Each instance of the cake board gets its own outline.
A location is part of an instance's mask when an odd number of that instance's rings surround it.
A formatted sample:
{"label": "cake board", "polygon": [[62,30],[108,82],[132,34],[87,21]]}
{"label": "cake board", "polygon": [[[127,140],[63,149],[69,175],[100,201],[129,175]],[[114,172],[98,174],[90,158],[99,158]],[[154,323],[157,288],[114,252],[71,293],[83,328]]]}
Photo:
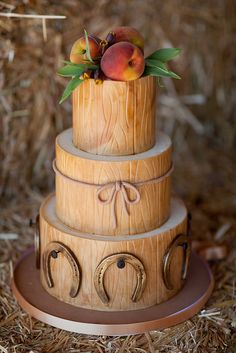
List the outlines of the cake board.
{"label": "cake board", "polygon": [[39,320],[52,326],[72,332],[94,335],[109,335],[113,336],[134,334],[138,334],[153,330],[158,330],[173,326],[182,322],[194,316],[205,304],[211,295],[214,285],[214,279],[207,263],[195,253],[192,252],[187,279],[181,291],[176,295],[167,301],[157,305],[144,309],[138,310],[109,312],[86,309],[72,306],[56,299],[45,291],[40,282],[39,272],[35,266],[35,258],[34,249],[30,248],[21,257],[15,267],[11,286],[15,297],[22,308],[31,316]]}

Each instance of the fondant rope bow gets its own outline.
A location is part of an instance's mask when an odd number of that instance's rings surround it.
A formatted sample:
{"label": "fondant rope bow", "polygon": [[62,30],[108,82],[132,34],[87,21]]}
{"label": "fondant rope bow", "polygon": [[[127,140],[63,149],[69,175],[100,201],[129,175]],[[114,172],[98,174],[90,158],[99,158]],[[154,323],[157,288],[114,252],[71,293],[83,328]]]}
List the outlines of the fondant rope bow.
{"label": "fondant rope bow", "polygon": [[[122,207],[128,216],[129,214],[127,207],[128,204],[135,204],[139,202],[141,197],[139,191],[137,187],[159,183],[168,177],[172,173],[173,169],[173,165],[171,165],[170,169],[162,176],[147,180],[143,181],[135,182],[134,184],[124,181],[116,181],[103,185],[99,184],[87,183],[82,181],[76,180],[70,177],[65,175],[58,170],[54,159],[53,164],[53,168],[56,174],[60,175],[62,177],[70,180],[75,183],[88,187],[93,187],[97,188],[97,197],[98,201],[104,205],[111,204],[112,208],[112,215],[114,227],[118,226],[117,225],[117,220],[116,216],[115,207],[116,199],[118,192],[121,192]],[[106,189],[110,189],[109,195],[107,199],[101,199],[101,193]],[[135,194],[135,199],[130,199],[127,192],[128,189],[132,190]]]}
{"label": "fondant rope bow", "polygon": [[[115,205],[117,196],[119,192],[120,192],[122,203],[122,207],[128,216],[129,212],[126,205],[131,204],[135,204],[139,202],[140,200],[140,194],[137,188],[133,185],[127,182],[121,181],[114,181],[116,182],[109,183],[102,186],[97,190],[97,198],[99,202],[106,205],[107,204],[111,204],[112,213],[113,225],[115,229],[117,226],[117,219],[115,209]],[[101,197],[101,193],[105,190],[109,189],[109,195],[107,199],[102,199]],[[132,190],[135,194],[135,198],[131,200],[128,195],[127,192],[128,189]]]}

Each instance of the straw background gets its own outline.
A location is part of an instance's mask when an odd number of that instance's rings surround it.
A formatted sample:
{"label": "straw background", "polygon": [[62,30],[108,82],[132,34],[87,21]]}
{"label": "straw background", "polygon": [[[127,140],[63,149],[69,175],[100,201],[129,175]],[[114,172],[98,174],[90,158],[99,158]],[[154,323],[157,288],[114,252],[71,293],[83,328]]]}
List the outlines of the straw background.
{"label": "straw background", "polygon": [[[23,1],[0,1],[0,12],[11,12],[23,14],[66,15],[66,20],[46,20],[46,39],[42,29],[42,21],[38,19],[20,19],[0,17],[0,142],[1,168],[0,191],[1,202],[0,235],[0,352],[107,352],[135,352],[211,353],[222,352],[233,353],[236,349],[236,291],[235,278],[236,268],[235,247],[236,243],[235,228],[236,189],[235,185],[236,119],[236,4],[234,0],[188,0],[145,0],[116,1],[112,0],[91,1],[82,0],[50,1],[27,0]],[[165,46],[179,47],[183,49],[181,57],[170,66],[182,77],[181,81],[163,80],[164,88],[160,88],[157,111],[158,126],[173,138],[175,170],[173,181],[174,191],[183,198],[192,214],[192,230],[193,238],[202,240],[206,239],[228,245],[229,253],[226,260],[210,263],[217,283],[215,290],[205,310],[186,322],[173,328],[141,335],[122,337],[95,337],[68,333],[48,326],[31,318],[18,307],[10,291],[10,281],[13,265],[24,249],[33,244],[33,229],[28,226],[30,218],[35,219],[41,201],[54,187],[54,179],[51,164],[54,154],[54,141],[57,134],[71,125],[71,100],[59,105],[59,98],[68,80],[56,75],[56,70],[68,56],[73,42],[82,35],[83,28],[103,38],[113,26],[129,25],[139,29],[146,39],[146,54]]]}

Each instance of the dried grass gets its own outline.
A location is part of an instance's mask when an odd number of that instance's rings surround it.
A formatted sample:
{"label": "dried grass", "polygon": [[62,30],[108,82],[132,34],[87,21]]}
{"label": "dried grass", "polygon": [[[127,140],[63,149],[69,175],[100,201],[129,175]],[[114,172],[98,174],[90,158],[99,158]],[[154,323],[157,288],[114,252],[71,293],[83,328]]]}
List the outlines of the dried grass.
{"label": "dried grass", "polygon": [[[0,12],[9,12],[38,15],[65,15],[67,20],[47,20],[43,31],[41,19],[20,19],[0,17],[0,106],[1,128],[1,175],[0,298],[0,352],[107,352],[161,352],[204,353],[224,352],[233,353],[236,349],[236,338],[235,247],[235,205],[235,113],[236,97],[235,72],[235,4],[234,0],[220,1],[157,1],[153,0],[141,1],[83,1],[69,0],[60,2],[42,0],[38,1],[0,1]],[[19,308],[12,295],[9,286],[13,265],[21,252],[33,243],[33,231],[28,225],[29,219],[35,217],[40,203],[45,195],[55,187],[51,164],[54,153],[54,139],[59,132],[71,125],[71,105],[69,101],[59,107],[58,100],[67,81],[54,74],[62,59],[67,58],[72,43],[82,32],[83,28],[102,36],[107,30],[117,24],[131,25],[141,30],[147,39],[147,53],[159,47],[172,45],[184,49],[181,59],[173,63],[174,68],[184,78],[179,82],[165,81],[165,88],[160,89],[158,114],[159,124],[173,139],[175,151],[174,189],[186,202],[193,216],[193,238],[213,240],[219,243],[226,242],[230,251],[226,261],[211,264],[216,281],[216,288],[205,310],[190,320],[173,328],[141,335],[122,337],[95,337],[70,333],[50,327],[31,318]]]}

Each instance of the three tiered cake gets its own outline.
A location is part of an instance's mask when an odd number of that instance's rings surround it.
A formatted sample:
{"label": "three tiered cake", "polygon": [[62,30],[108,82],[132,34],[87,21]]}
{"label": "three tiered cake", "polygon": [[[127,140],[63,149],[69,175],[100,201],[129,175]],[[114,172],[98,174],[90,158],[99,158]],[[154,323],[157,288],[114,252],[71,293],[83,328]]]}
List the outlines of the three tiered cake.
{"label": "three tiered cake", "polygon": [[[156,97],[157,79],[154,73],[160,73],[167,59],[177,54],[175,49],[156,52],[146,60],[147,66],[136,79],[127,79],[136,69],[136,58],[129,59],[128,77],[124,80],[98,78],[101,72],[95,78],[97,67],[86,48],[86,53],[93,63],[69,64],[62,71],[65,76],[72,75],[73,99],[73,127],[61,133],[56,140],[56,157],[53,163],[56,179],[56,192],[48,197],[40,207],[39,227],[36,231],[36,260],[37,272],[31,265],[32,255],[27,255],[16,269],[13,285],[14,292],[23,307],[34,316],[55,326],[78,332],[114,334],[143,332],[149,329],[170,326],[189,317],[199,310],[211,293],[213,282],[209,270],[195,254],[189,266],[190,254],[189,223],[186,208],[181,200],[171,196],[171,176],[173,169],[171,139],[156,127]],[[109,50],[118,46],[118,57],[126,45],[113,44],[105,51],[110,41],[101,41],[104,57]],[[142,50],[131,44],[131,54],[143,56]],[[110,62],[105,61],[103,70],[109,74]],[[183,288],[189,267],[192,274]],[[117,31],[120,36],[128,33],[123,28]],[[27,280],[23,273],[31,267]],[[128,29],[131,37],[136,31]],[[166,70],[166,76],[175,74]],[[90,43],[86,36],[86,47]],[[90,41],[96,41],[95,37],[90,37]],[[87,69],[81,76],[81,70]],[[75,56],[74,46],[71,51]],[[69,95],[65,90],[64,97]]]}

